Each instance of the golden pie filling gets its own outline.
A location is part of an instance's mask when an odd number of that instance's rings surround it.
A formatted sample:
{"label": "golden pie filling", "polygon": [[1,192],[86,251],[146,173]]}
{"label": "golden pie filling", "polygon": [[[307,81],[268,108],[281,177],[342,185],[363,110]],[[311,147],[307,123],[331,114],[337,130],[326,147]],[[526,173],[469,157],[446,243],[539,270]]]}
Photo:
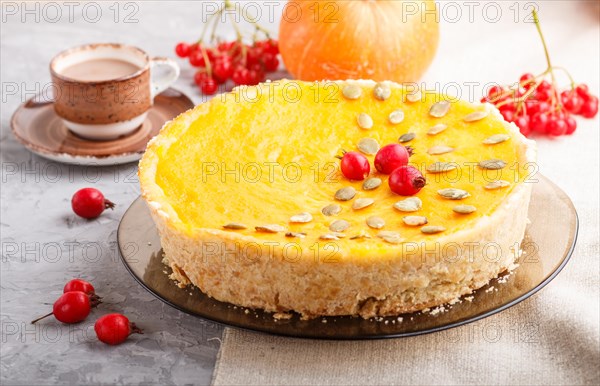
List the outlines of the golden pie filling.
{"label": "golden pie filling", "polygon": [[[531,187],[527,180],[535,174],[535,148],[510,124],[506,123],[491,105],[475,105],[430,92],[407,89],[391,82],[354,81],[309,83],[283,80],[252,87],[238,88],[211,100],[169,122],[150,144],[139,166],[142,192],[160,232],[163,249],[176,278],[184,284],[192,283],[210,296],[242,306],[280,312],[297,311],[307,318],[322,315],[360,315],[364,317],[394,315],[445,303],[482,286],[514,264],[524,234]],[[412,149],[410,164],[420,170],[428,183],[415,195],[407,198],[393,193],[388,185],[388,176],[377,172],[372,162],[379,147],[399,143]],[[365,181],[350,181],[340,171],[338,157],[346,151],[363,152],[371,163],[371,172]]]}

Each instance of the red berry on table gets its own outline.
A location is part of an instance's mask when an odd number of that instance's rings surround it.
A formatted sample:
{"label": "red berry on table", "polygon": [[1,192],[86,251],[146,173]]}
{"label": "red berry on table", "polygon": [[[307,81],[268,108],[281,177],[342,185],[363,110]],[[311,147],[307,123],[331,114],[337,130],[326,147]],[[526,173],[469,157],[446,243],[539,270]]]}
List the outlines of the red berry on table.
{"label": "red berry on table", "polygon": [[216,60],[212,70],[215,77],[220,79],[225,80],[229,79],[233,74],[234,70],[233,64],[228,56],[220,59]]}
{"label": "red berry on table", "polygon": [[515,121],[514,122],[517,127],[519,127],[520,132],[525,136],[528,136],[531,132],[531,130],[529,122],[530,121],[529,117],[525,115],[520,115],[522,116],[517,117]]}
{"label": "red berry on table", "polygon": [[532,116],[539,112],[546,112],[550,109],[550,105],[546,102],[544,101],[540,101],[533,99],[527,99],[525,103],[528,115]]}
{"label": "red berry on table", "polygon": [[183,42],[176,44],[175,51],[178,57],[184,58],[189,56],[191,52],[191,46],[187,43]]}
{"label": "red berry on table", "polygon": [[141,334],[143,333],[135,324],[131,323],[127,317],[121,314],[115,313],[102,316],[97,320],[94,326],[94,329],[99,340],[110,345],[117,345],[125,341],[130,334],[137,333]]}
{"label": "red berry on table", "polygon": [[66,283],[63,289],[63,293],[74,291],[80,291],[85,293],[91,295],[95,294],[95,289],[92,284],[84,280],[80,279],[73,279]]}
{"label": "red berry on table", "polygon": [[396,169],[402,166],[407,166],[409,158],[412,153],[412,149],[399,144],[390,144],[381,148],[377,153],[374,160],[375,169],[384,174],[391,174]]}
{"label": "red berry on table", "polygon": [[506,110],[500,110],[501,114],[506,121],[508,122],[512,122],[514,119],[515,114],[514,110],[504,109]]}
{"label": "red berry on table", "polygon": [[277,70],[279,66],[279,60],[276,55],[270,53],[266,53],[268,54],[265,54],[263,60],[266,72],[273,72]]}
{"label": "red berry on table", "polygon": [[598,111],[598,98],[594,96],[590,95],[588,97],[583,103],[579,111],[580,115],[586,118],[593,118],[597,115]]}
{"label": "red berry on table", "polygon": [[234,71],[232,75],[232,79],[235,84],[238,85],[245,85],[249,84],[250,79],[249,78],[249,70],[242,66],[238,66]]}
{"label": "red berry on table", "polygon": [[497,85],[493,85],[495,86],[490,87],[487,94],[489,99],[492,100],[498,97],[504,91],[502,87]]}
{"label": "red berry on table", "polygon": [[575,90],[568,90],[570,91],[564,90],[566,91],[561,92],[560,97],[561,95],[561,101],[565,109],[569,112],[575,114],[579,113],[580,110],[583,103],[583,99],[579,96]]}
{"label": "red berry on table", "polygon": [[540,101],[548,101],[552,99],[553,95],[553,90],[549,89],[539,89],[539,87],[535,94],[536,98]]}
{"label": "red berry on table", "polygon": [[263,48],[265,53],[268,53],[276,55],[280,53],[279,52],[278,41],[273,39],[268,39],[270,40],[266,40]]}
{"label": "red berry on table", "polygon": [[580,84],[576,86],[575,90],[578,95],[585,100],[589,95],[589,89],[587,85],[585,84]]}
{"label": "red berry on table", "polygon": [[197,67],[204,67],[206,64],[204,56],[201,49],[198,50],[194,51],[189,55],[189,61],[192,66]]}
{"label": "red berry on table", "polygon": [[197,72],[196,72],[194,76],[194,83],[198,86],[200,87],[203,82],[210,78],[208,74],[205,70],[201,70]]}
{"label": "red berry on table", "polygon": [[390,175],[388,183],[389,183],[390,188],[394,193],[405,196],[411,196],[419,192],[425,185],[426,181],[420,171],[414,167],[409,165],[405,165],[395,169]]}
{"label": "red berry on table", "polygon": [[208,95],[212,95],[215,94],[218,88],[218,85],[216,80],[212,78],[206,78],[200,85],[201,90],[204,94]]}
{"label": "red berry on table", "polygon": [[573,134],[575,131],[577,127],[577,123],[575,119],[572,115],[568,115],[565,119],[565,122],[567,127],[566,134],[569,135]]}
{"label": "red berry on table", "polygon": [[544,112],[539,112],[541,113],[537,113],[531,117],[530,122],[530,129],[534,132],[541,134],[545,134],[547,130],[548,120],[548,115]]}
{"label": "red berry on table", "polygon": [[351,180],[363,180],[369,175],[370,171],[370,165],[368,160],[363,154],[356,152],[353,151],[349,152],[345,152],[341,159],[340,167],[343,175],[347,178]]}
{"label": "red berry on table", "polygon": [[506,103],[502,105],[498,108],[501,111],[499,112],[506,111],[510,111],[515,112],[517,107],[516,104],[511,102],[512,103]]}
{"label": "red berry on table", "polygon": [[62,294],[53,305],[53,313],[56,319],[64,323],[77,323],[83,321],[89,314],[91,310],[91,304],[89,295],[80,291],[73,291]]}
{"label": "red berry on table", "polygon": [[262,52],[261,48],[255,47],[249,47],[246,54],[246,66],[249,67],[255,64],[260,64],[260,60]]}
{"label": "red berry on table", "polygon": [[550,116],[547,127],[547,133],[553,136],[560,136],[566,134],[567,130],[567,125],[563,117],[558,114],[553,114],[555,115]]}
{"label": "red berry on table", "polygon": [[218,51],[222,52],[226,52],[232,49],[236,42],[237,41],[231,41],[227,42],[222,42],[218,44],[217,49]]}
{"label": "red berry on table", "polygon": [[263,65],[260,63],[255,63],[253,64],[247,65],[246,68],[250,71],[255,71],[259,72],[263,71]]}
{"label": "red berry on table", "polygon": [[533,74],[529,73],[524,73],[520,78],[519,82],[521,86],[522,87],[526,90],[528,90],[532,87],[534,86],[535,78]]}
{"label": "red berry on table", "polygon": [[263,70],[249,70],[248,76],[249,82],[248,84],[252,85],[256,85],[262,82],[266,79],[265,76],[264,72],[261,71]]}
{"label": "red berry on table", "polygon": [[[80,279],[75,279],[68,282],[63,289],[63,294],[54,303],[52,312],[36,319],[31,322],[31,325],[49,316],[54,315],[56,319],[64,323],[76,323],[84,320],[89,315],[91,308],[96,306],[101,303],[100,297],[96,295],[93,286],[89,283]],[[83,290],[76,289],[80,288]]]}
{"label": "red berry on table", "polygon": [[543,80],[538,86],[536,91],[551,91],[553,88],[552,84],[547,81],[548,80]]}
{"label": "red berry on table", "polygon": [[115,204],[108,200],[104,196],[99,190],[92,188],[83,188],[74,194],[71,201],[73,211],[79,216],[88,219],[92,219],[98,217],[106,209],[114,209]]}
{"label": "red berry on table", "polygon": [[226,83],[227,81],[227,79],[224,79],[219,77],[215,74],[213,72],[213,78],[217,84],[217,85],[221,85]]}
{"label": "red berry on table", "polygon": [[211,63],[221,54],[215,49],[206,49],[205,51],[206,55]]}

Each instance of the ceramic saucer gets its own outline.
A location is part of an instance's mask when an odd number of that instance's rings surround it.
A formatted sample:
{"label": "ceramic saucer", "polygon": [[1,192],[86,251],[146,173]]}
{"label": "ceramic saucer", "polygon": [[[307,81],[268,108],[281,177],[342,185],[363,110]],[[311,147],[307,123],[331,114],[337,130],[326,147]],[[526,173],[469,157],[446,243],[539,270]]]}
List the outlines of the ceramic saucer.
{"label": "ceramic saucer", "polygon": [[185,95],[177,90],[170,88],[157,96],[143,124],[132,133],[113,140],[103,141],[93,141],[78,136],[67,129],[60,117],[56,115],[51,101],[43,101],[42,96],[38,95],[20,106],[13,115],[11,121],[11,128],[17,139],[29,150],[38,155],[56,162],[81,165],[94,165],[99,166],[123,164],[139,160],[145,150],[147,142],[158,133],[165,122],[170,120],[187,110],[194,107],[194,103]]}

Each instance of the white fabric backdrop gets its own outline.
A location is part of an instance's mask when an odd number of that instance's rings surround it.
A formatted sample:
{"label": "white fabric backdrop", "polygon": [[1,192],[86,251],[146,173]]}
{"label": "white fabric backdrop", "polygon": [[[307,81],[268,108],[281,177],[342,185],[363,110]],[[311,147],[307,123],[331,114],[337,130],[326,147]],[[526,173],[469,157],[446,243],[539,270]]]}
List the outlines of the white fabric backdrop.
{"label": "white fabric backdrop", "polygon": [[[397,340],[341,342],[289,339],[231,329],[226,329],[213,380],[214,385],[247,384],[265,385],[288,384],[595,384],[600,383],[599,356],[599,134],[599,119],[579,121],[578,131],[571,137],[538,140],[540,172],[558,184],[572,199],[579,213],[580,229],[578,244],[572,260],[558,277],[538,294],[501,314],[455,329],[429,335]],[[503,13],[497,22],[486,21],[482,13],[483,5],[478,2],[471,22],[465,5],[458,4],[463,13],[458,22],[449,22],[447,18],[454,18],[448,3],[442,3],[441,43],[436,59],[424,79],[431,88],[455,82],[466,88],[467,82],[515,82],[523,72],[539,73],[545,69],[544,54],[533,23],[515,22],[515,7],[520,9],[519,20],[525,19],[524,3],[499,2]],[[542,24],[554,63],[568,68],[576,80],[587,83],[597,96],[599,81],[600,16],[597,1],[539,2]]]}

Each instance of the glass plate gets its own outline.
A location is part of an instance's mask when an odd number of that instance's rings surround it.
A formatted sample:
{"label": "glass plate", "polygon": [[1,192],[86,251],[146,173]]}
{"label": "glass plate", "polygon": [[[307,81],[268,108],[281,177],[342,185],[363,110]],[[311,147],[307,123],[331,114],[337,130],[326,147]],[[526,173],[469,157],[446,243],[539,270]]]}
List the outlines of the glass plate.
{"label": "glass plate", "polygon": [[275,320],[271,313],[239,307],[210,298],[195,287],[179,288],[168,277],[172,270],[162,263],[162,251],[158,234],[144,201],[140,197],[132,204],[123,217],[118,230],[118,243],[122,261],[136,280],[155,296],[170,305],[186,313],[230,326],[279,335],[303,338],[334,339],[359,339],[405,337],[433,332],[455,327],[487,317],[513,306],[539,291],[557,275],[569,260],[575,245],[578,228],[578,220],[575,208],[566,194],[545,177],[540,176],[534,186],[529,211],[530,221],[522,246],[524,253],[518,260],[519,266],[512,274],[493,280],[486,286],[474,292],[471,301],[464,300],[436,314],[419,312],[401,315],[403,322],[398,322],[396,317],[389,317],[376,321],[353,317],[322,317],[311,320],[300,320],[298,314],[287,320]]}

